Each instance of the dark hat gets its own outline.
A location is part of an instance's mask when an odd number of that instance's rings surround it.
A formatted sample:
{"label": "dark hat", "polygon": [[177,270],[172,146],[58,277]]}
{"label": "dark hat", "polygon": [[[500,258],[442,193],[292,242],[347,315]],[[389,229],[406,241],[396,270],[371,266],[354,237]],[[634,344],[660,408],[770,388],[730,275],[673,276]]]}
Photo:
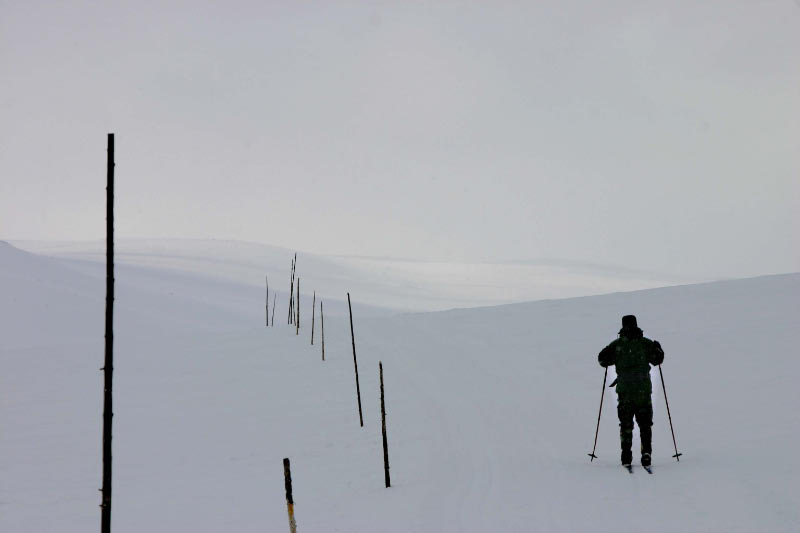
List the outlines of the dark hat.
{"label": "dark hat", "polygon": [[636,317],[633,315],[626,315],[622,317],[622,329],[632,329],[638,327]]}

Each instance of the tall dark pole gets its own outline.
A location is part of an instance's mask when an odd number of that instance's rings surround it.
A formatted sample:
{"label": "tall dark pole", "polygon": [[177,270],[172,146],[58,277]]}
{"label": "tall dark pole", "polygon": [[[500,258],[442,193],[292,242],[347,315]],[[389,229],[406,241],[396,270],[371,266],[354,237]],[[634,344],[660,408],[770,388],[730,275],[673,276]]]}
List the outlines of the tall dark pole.
{"label": "tall dark pole", "polygon": [[296,259],[296,253],[295,258],[292,260],[290,282],[289,301],[287,324],[293,324],[293,309],[294,287],[294,282]]}
{"label": "tall dark pole", "polygon": [[676,443],[672,421],[664,382],[663,374],[661,369],[661,365],[658,365],[662,384],[662,388],[664,393],[670,426],[675,450],[676,454],[671,457],[675,457],[678,462],[679,458],[682,454],[678,452]]}
{"label": "tall dark pole", "polygon": [[350,299],[350,295],[351,294],[347,293],[348,297],[348,305],[350,318],[351,334],[354,362],[355,373],[357,392],[358,406],[359,410],[360,424],[363,428],[363,418],[360,394],[360,388],[355,345],[353,323],[352,309]]}
{"label": "tall dark pole", "polygon": [[113,314],[114,292],[114,242],[113,238],[114,222],[114,134],[108,135],[107,176],[107,280],[105,331],[104,392],[103,433],[103,469],[101,513],[101,533],[111,533],[112,475],[112,423],[113,411],[112,400],[113,366]]}
{"label": "tall dark pole", "polygon": [[266,284],[266,297],[265,301],[266,309],[266,327],[269,327],[269,300],[268,295],[269,297],[268,280],[268,276],[265,276]]}
{"label": "tall dark pole", "polygon": [[597,440],[599,432],[599,426],[602,410],[603,401],[606,383],[607,377],[607,373],[608,367],[605,367],[605,371],[603,384],[601,394],[601,398],[600,407],[598,415],[597,426],[593,450],[589,455],[591,457],[590,462],[592,462],[594,458],[598,458],[595,454]]}
{"label": "tall dark pole", "polygon": [[383,377],[382,362],[379,362],[380,386],[381,418],[382,416],[382,434],[383,446],[384,464],[385,484],[386,488],[390,487],[389,461],[388,454],[387,434],[386,425],[386,416],[384,396],[384,386]]}
{"label": "tall dark pole", "polygon": [[274,293],[273,296],[273,305],[271,321],[271,326],[274,327],[274,317],[275,309],[276,297],[276,293]]}
{"label": "tall dark pole", "polygon": [[300,317],[300,279],[298,276],[297,281],[297,299],[296,304],[297,306],[296,311],[296,335],[299,335]]}
{"label": "tall dark pole", "polygon": [[[296,323],[296,314],[295,303],[293,299],[292,304],[292,323]],[[297,259],[295,254],[293,270],[293,282],[296,278],[297,280],[296,269]],[[298,282],[299,284],[299,280],[298,278]]]}

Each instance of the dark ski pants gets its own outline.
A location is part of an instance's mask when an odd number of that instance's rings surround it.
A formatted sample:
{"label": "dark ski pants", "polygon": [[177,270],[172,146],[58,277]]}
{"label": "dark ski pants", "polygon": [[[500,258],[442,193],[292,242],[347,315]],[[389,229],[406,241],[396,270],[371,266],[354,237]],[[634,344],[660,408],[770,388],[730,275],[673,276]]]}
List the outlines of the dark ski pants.
{"label": "dark ski pants", "polygon": [[619,398],[617,407],[620,424],[620,437],[623,463],[630,463],[632,456],[632,446],[634,422],[634,417],[639,428],[641,440],[641,453],[652,453],[652,430],[653,412],[651,400],[648,396],[646,399],[641,398],[635,399]]}

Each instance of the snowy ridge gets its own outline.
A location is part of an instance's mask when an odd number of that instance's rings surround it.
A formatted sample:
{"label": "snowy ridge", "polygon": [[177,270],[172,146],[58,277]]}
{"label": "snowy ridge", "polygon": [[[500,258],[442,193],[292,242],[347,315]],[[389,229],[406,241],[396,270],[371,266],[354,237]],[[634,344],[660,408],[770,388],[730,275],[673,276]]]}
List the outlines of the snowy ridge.
{"label": "snowy ridge", "polygon": [[[576,262],[540,261],[477,263],[411,260],[396,258],[325,256],[300,252],[297,271],[306,281],[306,288],[328,294],[358,293],[362,303],[385,309],[412,311],[433,311],[459,307],[471,307],[633,290],[700,281],[704,279],[634,271],[622,268]],[[124,239],[116,244],[117,264],[148,267],[196,274],[238,284],[262,286],[265,273],[277,288],[285,290],[288,286],[288,268],[294,252],[287,249],[240,241],[171,239]],[[50,242],[20,241],[13,243],[20,248],[58,258],[103,263],[105,246],[102,241],[84,242]]]}
{"label": "snowy ridge", "polygon": [[[300,337],[277,312],[274,329],[263,327],[263,289],[150,266],[145,275],[125,266],[117,274],[113,523],[115,531],[281,531],[286,529],[281,458],[291,457],[298,531],[408,532],[557,531],[794,531],[800,522],[798,429],[791,419],[800,406],[793,384],[800,368],[796,352],[800,273],[597,296],[368,318],[357,292],[352,292],[365,428],[358,427],[349,326],[345,317],[325,317],[326,362],[320,361],[319,336],[310,347],[311,306],[303,302]],[[0,284],[3,339],[0,418],[0,532],[83,531],[98,527],[99,514],[103,277],[92,269],[79,272],[62,262],[0,245]],[[654,378],[654,476],[620,470],[613,390],[607,391],[595,462],[589,463],[602,376],[595,354],[616,335],[620,315],[635,313],[646,336],[660,340],[667,354],[663,367],[681,460],[676,464],[658,377]],[[377,374],[378,360],[384,364],[392,489],[383,489]],[[764,458],[780,458],[781,465],[765,469]]]}

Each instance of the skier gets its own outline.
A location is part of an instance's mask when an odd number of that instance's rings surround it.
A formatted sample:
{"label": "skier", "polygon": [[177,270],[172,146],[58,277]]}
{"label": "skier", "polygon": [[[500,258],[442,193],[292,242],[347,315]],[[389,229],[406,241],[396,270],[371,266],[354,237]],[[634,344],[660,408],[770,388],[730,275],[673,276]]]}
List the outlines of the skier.
{"label": "skier", "polygon": [[633,421],[635,417],[640,432],[641,442],[641,463],[645,468],[651,465],[652,443],[652,422],[653,414],[651,398],[652,386],[649,373],[650,365],[657,366],[663,362],[664,354],[659,342],[644,337],[634,315],[622,316],[622,328],[619,332],[619,338],[613,341],[598,354],[599,364],[604,367],[616,365],[617,379],[610,386],[616,386],[618,398],[618,415],[620,423],[621,461],[624,466],[630,467],[632,460]]}

